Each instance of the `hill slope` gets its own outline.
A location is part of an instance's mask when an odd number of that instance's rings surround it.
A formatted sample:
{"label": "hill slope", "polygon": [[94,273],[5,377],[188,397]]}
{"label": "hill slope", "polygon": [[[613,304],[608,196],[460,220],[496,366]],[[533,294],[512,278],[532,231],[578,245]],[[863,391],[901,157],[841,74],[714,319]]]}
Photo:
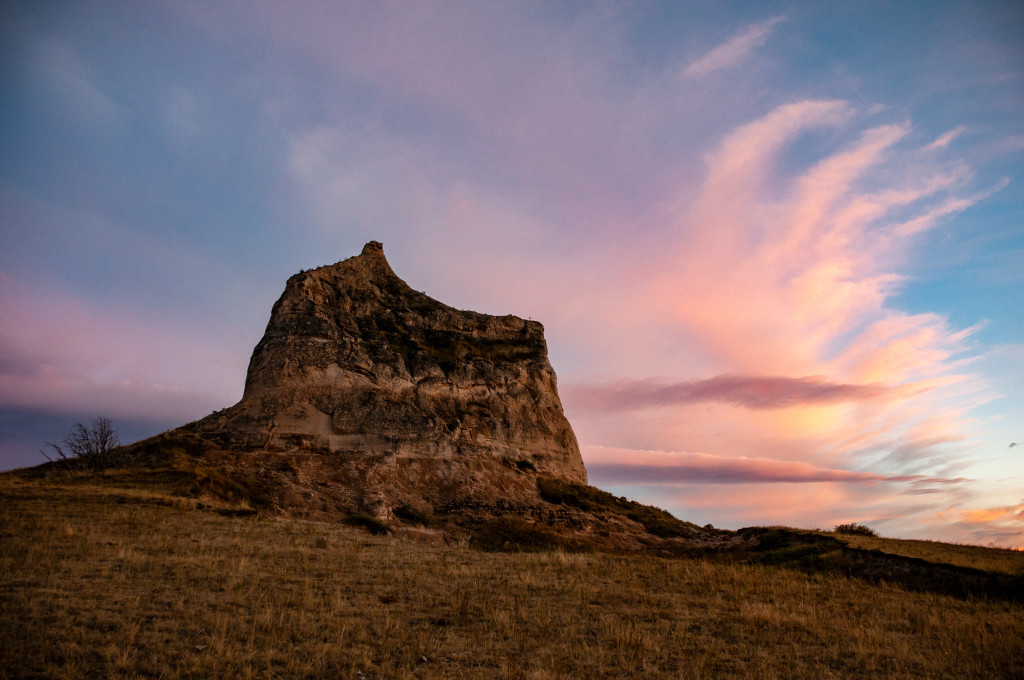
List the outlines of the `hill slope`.
{"label": "hill slope", "polygon": [[5,632],[0,638],[0,677],[139,677],[478,678],[764,677],[1011,678],[1024,676],[1024,604],[999,599],[954,597],[868,583],[831,572],[806,573],[762,563],[723,562],[712,556],[668,560],[645,553],[493,552],[426,540],[414,531],[378,536],[341,524],[238,513],[236,504],[166,495],[147,488],[123,487],[123,474],[50,476],[36,473],[0,476],[0,615]]}

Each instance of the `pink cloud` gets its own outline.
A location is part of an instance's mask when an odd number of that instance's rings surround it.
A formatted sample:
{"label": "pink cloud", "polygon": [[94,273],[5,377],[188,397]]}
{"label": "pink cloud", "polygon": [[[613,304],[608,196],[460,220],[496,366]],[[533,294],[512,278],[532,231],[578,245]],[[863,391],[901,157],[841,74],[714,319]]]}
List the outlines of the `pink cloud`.
{"label": "pink cloud", "polygon": [[962,510],[949,506],[963,504],[973,497],[974,480],[953,478],[940,480],[923,479],[904,482],[820,481],[702,481],[667,484],[610,486],[615,493],[643,493],[646,498],[680,517],[703,524],[709,522],[724,528],[781,524],[789,526],[830,529],[838,524],[854,522],[867,524],[882,535],[960,543],[1024,547],[1024,529],[1018,505]]}
{"label": "pink cloud", "polygon": [[980,507],[965,509],[952,508],[936,512],[933,520],[947,532],[957,535],[968,535],[971,543],[992,544],[1024,549],[1024,502],[1011,505],[992,507]]}
{"label": "pink cloud", "polygon": [[895,475],[821,467],[806,462],[758,457],[714,455],[705,453],[628,450],[591,446],[584,446],[584,453],[590,474],[595,480],[619,484],[668,485],[699,482],[730,483],[760,483],[769,482],[814,483],[820,482],[865,483],[884,482],[938,485],[960,484],[971,480],[961,477],[944,479],[917,475]]}
{"label": "pink cloud", "polygon": [[662,407],[713,401],[723,402],[754,409],[778,409],[810,404],[830,404],[839,402],[875,399],[886,395],[890,389],[878,384],[844,384],[832,382],[821,376],[794,378],[771,376],[747,376],[723,375],[704,380],[667,384],[654,381],[622,381],[608,385],[573,385],[562,391],[577,407],[585,410],[612,411]]}
{"label": "pink cloud", "polygon": [[113,417],[139,418],[163,421],[175,417],[187,421],[224,406],[240,396],[245,358],[226,354],[221,342],[196,337],[194,331],[139,318],[116,309],[100,309],[60,292],[31,289],[0,272],[0,306],[4,311],[5,334],[0,337],[0,407],[25,408],[55,412],[88,413]]}
{"label": "pink cloud", "polygon": [[975,329],[953,330],[944,318],[933,314],[909,315],[880,309],[879,313],[869,326],[849,341],[841,353],[831,362],[836,370],[859,381],[887,380],[898,383],[918,379],[932,379],[944,374],[951,380],[951,369],[955,370],[962,366],[952,360],[966,350],[965,341]]}
{"label": "pink cloud", "polygon": [[784,465],[761,465],[739,458],[727,458],[716,461],[717,465],[710,465],[704,460],[689,460],[702,454],[692,454],[667,466],[657,466],[618,464],[597,464],[588,467],[588,474],[594,484],[618,484],[633,485],[670,484],[703,482],[724,483],[786,482],[850,482],[905,481],[904,478],[891,478],[872,474],[819,468],[811,465],[790,462]]}
{"label": "pink cloud", "polygon": [[763,45],[779,23],[786,20],[782,17],[776,17],[759,23],[753,24],[708,52],[687,66],[684,73],[687,77],[694,78],[705,76],[715,71],[731,67],[746,59],[754,49]]}
{"label": "pink cloud", "polygon": [[[695,198],[672,203],[666,215],[680,232],[679,244],[654,259],[640,278],[650,284],[634,292],[629,332],[652,348],[632,351],[652,366],[649,373],[594,382],[577,381],[563,390],[567,408],[588,453],[596,446],[701,451],[641,465],[632,453],[612,454],[594,462],[594,479],[637,485],[651,493],[653,483],[695,490],[695,480],[751,484],[773,497],[770,485],[792,486],[878,485],[871,493],[857,492],[847,508],[840,494],[804,501],[799,513],[843,520],[869,514],[904,532],[948,503],[971,496],[969,450],[976,435],[970,411],[993,396],[985,384],[965,370],[973,328],[956,329],[937,314],[907,314],[887,304],[903,279],[899,272],[912,252],[915,227],[928,228],[992,194],[964,191],[972,175],[961,164],[926,161],[901,147],[911,130],[908,123],[869,127],[840,149],[795,172],[782,167],[781,155],[796,138],[820,128],[844,130],[859,116],[843,102],[797,102],[779,108],[729,134],[707,158],[707,178]],[[689,348],[676,356],[661,350],[655,338],[671,333]],[[708,509],[724,501],[723,513],[744,516],[733,494],[725,501],[708,492]],[[710,371],[732,377],[707,381],[692,378]],[[745,522],[757,522],[753,509]]]}
{"label": "pink cloud", "polygon": [[[399,113],[414,109],[418,118],[426,117],[459,131],[459,139],[442,142],[448,147],[428,160],[430,179],[476,166],[472,169],[500,168],[504,184],[517,186],[519,202],[529,199],[552,210],[597,217],[615,214],[626,219],[632,214],[622,202],[629,196],[651,199],[649,183],[635,178],[647,174],[644,162],[656,154],[659,146],[647,133],[673,116],[643,83],[612,77],[622,56],[616,48],[628,49],[628,38],[612,7],[581,8],[570,21],[540,22],[535,8],[511,3],[497,11],[492,5],[429,3],[338,3],[315,1],[297,7],[263,3],[177,3],[173,6],[191,22],[208,30],[259,40],[339,80],[372,90],[384,109]],[[364,127],[338,126],[348,132],[395,132],[374,121]],[[563,200],[569,195],[589,197],[587,202]],[[399,146],[417,144],[397,134]],[[630,191],[613,190],[630,182]]]}
{"label": "pink cloud", "polygon": [[[722,528],[775,525],[829,529],[841,523],[855,522],[867,524],[884,535],[908,535],[914,528],[919,529],[943,504],[935,496],[900,493],[901,489],[913,488],[913,484],[877,482],[821,481],[724,482],[705,481],[645,487],[631,486],[630,490],[643,489],[646,497],[677,515],[702,524],[709,522]],[[949,486],[962,489],[966,484],[958,482]],[[917,537],[926,537],[922,531]]]}
{"label": "pink cloud", "polygon": [[824,349],[836,336],[850,331],[868,314],[877,312],[898,279],[891,273],[879,269],[891,252],[867,238],[870,215],[854,221],[846,208],[859,194],[856,183],[907,131],[901,126],[882,126],[866,131],[852,146],[822,160],[786,184],[779,184],[778,157],[787,144],[811,128],[841,125],[852,113],[842,102],[803,102],[784,106],[731,134],[710,158],[708,178],[695,204],[676,218],[684,229],[687,260],[663,280],[658,296],[668,299],[671,288],[686,292],[671,301],[680,319],[741,371],[765,373],[765,359],[782,374],[807,373],[809,365],[824,368]]}
{"label": "pink cloud", "polygon": [[963,521],[968,522],[977,522],[986,523],[996,521],[1009,521],[1018,522],[1024,525],[1024,503],[1015,505],[992,508],[979,508],[960,512]]}
{"label": "pink cloud", "polygon": [[927,150],[943,148],[949,146],[953,141],[964,133],[968,129],[963,125],[959,125],[954,128],[942,134],[924,148]]}

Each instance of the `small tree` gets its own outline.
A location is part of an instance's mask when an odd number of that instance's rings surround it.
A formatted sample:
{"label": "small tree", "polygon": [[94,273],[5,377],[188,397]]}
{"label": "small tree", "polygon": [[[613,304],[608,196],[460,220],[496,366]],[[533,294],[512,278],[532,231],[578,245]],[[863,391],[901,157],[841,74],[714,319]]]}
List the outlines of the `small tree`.
{"label": "small tree", "polygon": [[63,446],[48,442],[44,444],[54,450],[56,458],[49,457],[43,450],[39,451],[50,461],[60,460],[69,463],[73,461],[81,461],[91,470],[98,471],[114,466],[124,459],[124,451],[120,447],[119,436],[110,419],[105,417],[97,417],[90,428],[78,422],[63,438]]}

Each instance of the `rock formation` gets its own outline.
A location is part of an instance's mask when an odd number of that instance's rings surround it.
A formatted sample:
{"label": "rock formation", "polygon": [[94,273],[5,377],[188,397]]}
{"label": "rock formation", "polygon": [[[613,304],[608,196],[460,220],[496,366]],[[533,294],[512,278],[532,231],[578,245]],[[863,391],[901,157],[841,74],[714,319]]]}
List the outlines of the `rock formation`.
{"label": "rock formation", "polygon": [[574,435],[561,406],[540,323],[511,316],[493,316],[451,308],[409,287],[391,270],[379,242],[369,242],[356,257],[292,276],[273,310],[264,335],[252,354],[242,401],[195,424],[193,429],[233,450],[304,451],[396,464],[411,470],[410,461],[435,461],[421,470],[483,469],[471,462],[499,462],[518,473],[529,472],[586,485],[586,473]]}
{"label": "rock formation", "polygon": [[512,316],[495,316],[456,310],[410,288],[389,268],[380,243],[370,241],[356,257],[292,276],[275,304],[264,335],[253,352],[241,401],[195,422],[126,447],[130,479],[166,493],[200,499],[199,506],[234,515],[264,513],[329,522],[339,521],[422,540],[467,543],[492,550],[549,547],[686,554],[732,541],[732,534],[678,520],[668,513],[589,486],[577,442],[561,406],[541,324]]}

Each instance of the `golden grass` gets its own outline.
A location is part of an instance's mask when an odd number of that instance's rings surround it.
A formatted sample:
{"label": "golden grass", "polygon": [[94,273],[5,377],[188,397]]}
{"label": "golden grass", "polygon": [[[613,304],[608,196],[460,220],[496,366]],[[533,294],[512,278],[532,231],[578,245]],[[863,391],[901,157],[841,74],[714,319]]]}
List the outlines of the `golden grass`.
{"label": "golden grass", "polygon": [[833,535],[851,547],[926,560],[935,563],[941,563],[1016,576],[1024,575],[1024,551],[969,545],[951,544],[933,541],[885,538],[875,536],[847,535],[837,533]]}
{"label": "golden grass", "polygon": [[397,536],[374,537],[355,527],[310,522],[222,516],[186,500],[109,488],[1,481],[0,492],[0,677],[105,678],[611,678],[784,677],[991,678],[1024,676],[1024,606],[1001,601],[965,600],[768,567],[652,557],[552,552],[504,554],[419,542]]}

